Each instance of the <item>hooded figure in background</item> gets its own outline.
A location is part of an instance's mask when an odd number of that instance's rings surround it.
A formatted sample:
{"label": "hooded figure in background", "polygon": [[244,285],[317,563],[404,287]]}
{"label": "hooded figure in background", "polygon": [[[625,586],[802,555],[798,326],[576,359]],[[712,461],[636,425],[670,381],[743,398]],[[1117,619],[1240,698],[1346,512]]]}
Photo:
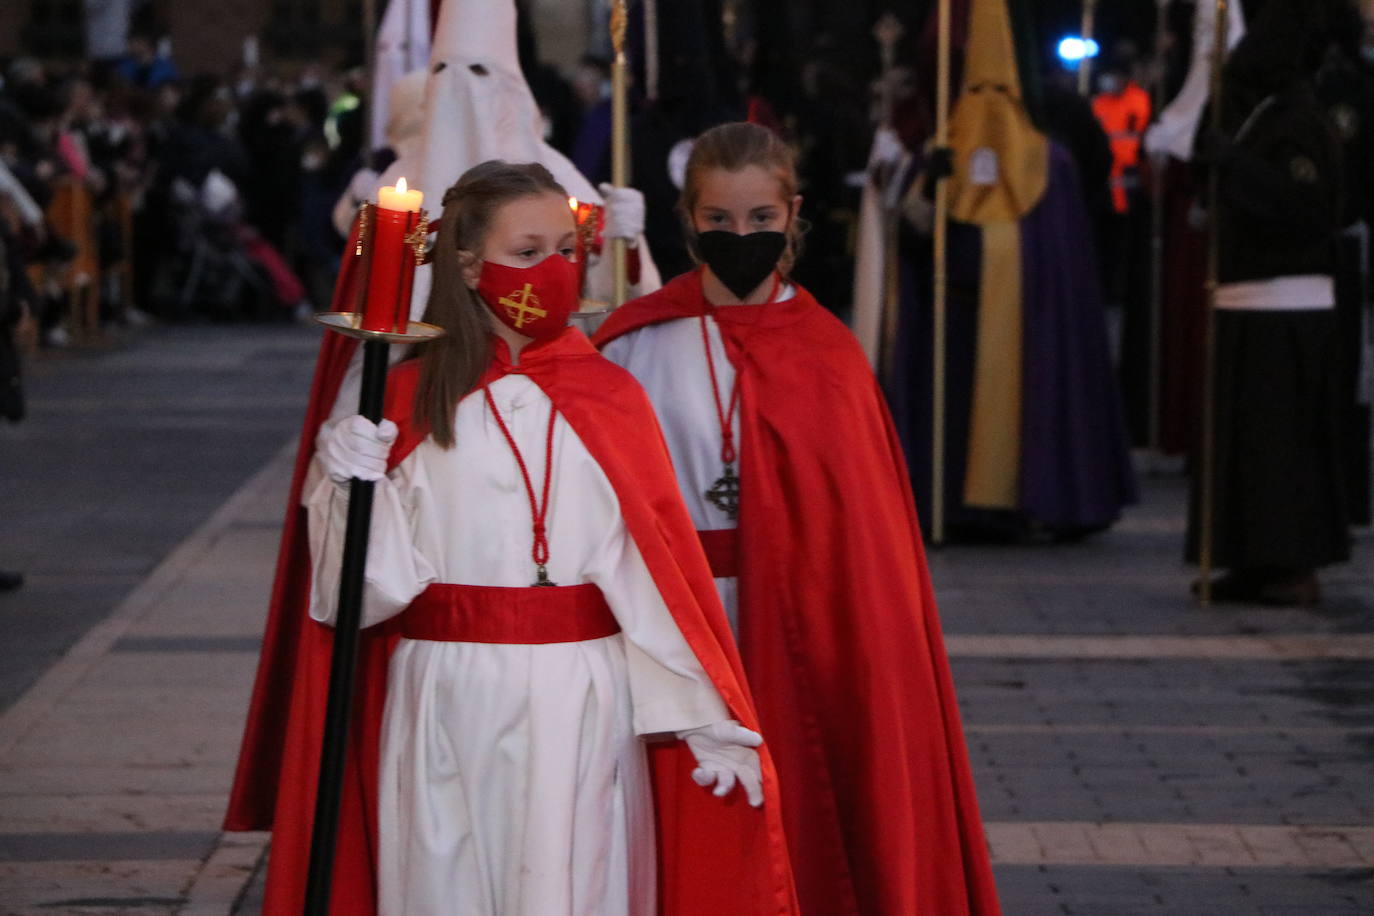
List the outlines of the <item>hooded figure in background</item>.
{"label": "hooded figure in background", "polygon": [[[606,208],[601,236],[630,238],[639,263],[639,277],[631,276],[630,297],[646,294],[663,285],[643,237],[644,208],[642,195],[631,189],[617,189],[605,184],[596,189],[563,154],[544,141],[541,112],[520,68],[517,46],[516,4],[511,0],[444,0],[437,24],[425,101],[425,126],[420,173],[411,184],[424,192],[427,200],[437,201],[466,169],[490,159],[543,164],[576,201]],[[609,301],[613,284],[610,258],[593,256],[586,269],[583,294],[599,310]],[[430,282],[428,269],[417,271],[412,309],[413,318],[424,308]]]}
{"label": "hooded figure in background", "polygon": [[[864,257],[856,276],[855,327],[860,340],[873,345],[879,377],[907,458],[918,509],[930,521],[935,400],[933,390],[933,177],[949,174],[951,211],[948,240],[943,428],[945,529],[953,539],[1078,538],[1110,526],[1136,494],[1110,350],[1079,166],[1067,147],[1041,133],[1025,114],[1006,0],[981,0],[969,6],[964,89],[951,123],[951,150],[921,150],[921,134],[901,137],[913,162],[897,191],[903,216],[898,261],[898,302],[889,304],[888,321],[865,320]],[[956,14],[954,35],[963,28]]]}
{"label": "hooded figure in background", "polygon": [[[1215,565],[1229,570],[1211,584],[1215,600],[1310,606],[1320,600],[1316,569],[1349,558],[1344,456],[1344,413],[1334,292],[1335,239],[1342,220],[1343,157],[1339,138],[1315,92],[1313,80],[1332,45],[1345,0],[1270,0],[1230,57],[1223,72],[1220,134],[1204,133],[1201,147],[1217,178],[1218,287],[1216,293],[1216,352],[1212,548]],[[1188,532],[1188,557],[1196,560],[1200,547],[1200,478],[1195,472],[1194,505]]]}

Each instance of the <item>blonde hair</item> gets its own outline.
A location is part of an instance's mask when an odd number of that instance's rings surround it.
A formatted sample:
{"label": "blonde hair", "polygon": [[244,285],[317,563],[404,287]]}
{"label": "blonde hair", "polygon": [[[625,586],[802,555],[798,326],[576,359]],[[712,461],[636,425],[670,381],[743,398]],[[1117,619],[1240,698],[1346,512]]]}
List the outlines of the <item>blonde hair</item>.
{"label": "blonde hair", "polygon": [[[773,130],[748,122],[730,122],[707,130],[698,137],[687,162],[682,190],[676,207],[687,234],[687,248],[695,263],[702,263],[694,241],[696,232],[692,217],[706,173],[716,170],[737,172],[751,166],[757,166],[771,173],[778,181],[780,195],[790,208],[799,188],[795,153]],[[792,215],[786,230],[787,246],[778,263],[779,272],[786,278],[802,252],[802,239],[809,225],[797,213]]]}
{"label": "blonde hair", "polygon": [[538,163],[514,164],[492,159],[467,170],[444,195],[442,217],[433,253],[433,283],[423,320],[444,328],[447,334],[416,349],[423,360],[413,407],[414,415],[441,447],[448,448],[454,444],[453,420],[458,402],[473,389],[491,359],[491,333],[487,309],[477,294],[464,283],[461,251],[479,254],[498,209],[515,199],[553,193],[565,198],[568,194],[545,167]]}

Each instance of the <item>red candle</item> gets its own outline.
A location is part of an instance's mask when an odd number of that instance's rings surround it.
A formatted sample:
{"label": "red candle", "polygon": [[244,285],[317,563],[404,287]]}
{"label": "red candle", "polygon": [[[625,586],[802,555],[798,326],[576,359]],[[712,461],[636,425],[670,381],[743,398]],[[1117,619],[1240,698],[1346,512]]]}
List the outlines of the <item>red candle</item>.
{"label": "red candle", "polygon": [[368,242],[370,251],[366,297],[361,327],[370,331],[404,332],[409,316],[409,297],[416,261],[407,238],[419,221],[422,194],[417,190],[408,190],[402,177],[394,188],[386,187],[379,190],[379,203],[373,210]]}

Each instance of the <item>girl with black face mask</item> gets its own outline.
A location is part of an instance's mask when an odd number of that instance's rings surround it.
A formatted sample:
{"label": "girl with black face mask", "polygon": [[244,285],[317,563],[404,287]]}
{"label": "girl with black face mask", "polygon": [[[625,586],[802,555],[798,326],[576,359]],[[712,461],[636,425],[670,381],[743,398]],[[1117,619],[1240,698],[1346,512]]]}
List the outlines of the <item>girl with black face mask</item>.
{"label": "girl with black face mask", "polygon": [[741,650],[767,743],[778,766],[788,843],[803,913],[995,913],[999,910],[906,470],[884,402],[858,343],[847,329],[788,276],[800,241],[798,180],[790,148],[761,126],[737,122],[708,130],[694,145],[679,206],[697,268],[611,314],[596,337],[606,356],[633,373],[646,388],[664,431],[683,495],[709,559]]}

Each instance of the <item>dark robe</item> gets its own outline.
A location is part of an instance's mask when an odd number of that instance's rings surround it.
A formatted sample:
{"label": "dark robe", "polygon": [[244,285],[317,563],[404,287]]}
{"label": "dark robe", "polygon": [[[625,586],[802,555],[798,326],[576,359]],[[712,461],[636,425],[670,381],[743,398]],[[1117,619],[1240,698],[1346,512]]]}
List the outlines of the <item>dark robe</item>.
{"label": "dark robe", "polygon": [[[1112,368],[1090,226],[1075,163],[1064,147],[1051,143],[1049,186],[1036,207],[1021,221],[1022,351],[1021,449],[1016,508],[992,511],[963,503],[977,345],[981,249],[978,228],[952,222],[949,235],[947,313],[944,489],[947,532],[953,538],[1016,538],[1038,528],[1068,538],[1110,526],[1137,496],[1115,373]],[[931,252],[928,244],[911,233],[904,237],[901,281],[902,311],[897,348],[899,355],[883,379],[911,465],[918,505],[929,520],[932,420]]]}

